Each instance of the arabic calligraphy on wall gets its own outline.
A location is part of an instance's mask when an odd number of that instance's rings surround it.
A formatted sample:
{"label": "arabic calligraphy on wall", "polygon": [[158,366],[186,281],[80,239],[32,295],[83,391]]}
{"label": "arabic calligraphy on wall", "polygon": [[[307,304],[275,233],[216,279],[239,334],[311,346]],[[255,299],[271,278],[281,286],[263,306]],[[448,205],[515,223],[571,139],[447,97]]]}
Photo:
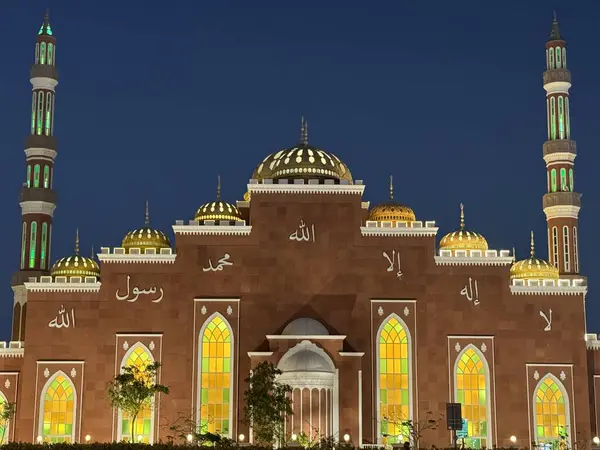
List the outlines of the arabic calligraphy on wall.
{"label": "arabic calligraphy on wall", "polygon": [[549,314],[547,315],[542,311],[540,309],[539,314],[542,318],[543,317],[546,322],[546,326],[544,329],[545,332],[551,331],[552,327],[552,309],[549,309]]}
{"label": "arabic calligraphy on wall", "polygon": [[[127,274],[126,289],[126,293],[123,295],[120,294],[120,289],[116,290],[115,298],[120,301],[126,300],[128,302],[133,302],[137,301],[140,295],[156,294],[157,288],[153,286],[147,289],[141,289],[135,285],[131,290],[130,281],[131,277]],[[159,290],[161,295],[150,301],[154,303],[159,303],[163,299],[164,293],[162,286]]]}
{"label": "arabic calligraphy on wall", "polygon": [[214,272],[218,271],[222,271],[225,266],[233,266],[234,264],[230,259],[230,255],[227,253],[225,253],[224,256],[219,259],[217,265],[213,267],[212,261],[209,257],[209,265],[208,267],[204,267],[202,268],[203,272],[207,272],[211,271]]}
{"label": "arabic calligraphy on wall", "polygon": [[302,219],[300,222],[297,230],[290,234],[288,239],[291,241],[308,242],[312,241],[313,243],[316,241],[315,230],[315,226],[313,223],[309,228]]}
{"label": "arabic calligraphy on wall", "polygon": [[70,327],[75,328],[75,315],[73,307],[70,311],[65,311],[64,305],[61,305],[58,311],[57,316],[48,323],[48,327],[53,328],[68,328]]}
{"label": "arabic calligraphy on wall", "polygon": [[469,302],[473,302],[474,305],[477,306],[480,304],[478,284],[477,280],[473,280],[470,276],[468,282],[461,291],[460,294],[466,298]]}
{"label": "arabic calligraphy on wall", "polygon": [[[387,269],[387,272],[392,272],[396,270],[396,275],[399,279],[402,277],[403,273],[401,270],[400,255],[399,251],[392,250],[392,256],[390,257],[388,253],[384,251],[382,254],[385,259],[390,263]],[[397,268],[396,266],[397,263]]]}

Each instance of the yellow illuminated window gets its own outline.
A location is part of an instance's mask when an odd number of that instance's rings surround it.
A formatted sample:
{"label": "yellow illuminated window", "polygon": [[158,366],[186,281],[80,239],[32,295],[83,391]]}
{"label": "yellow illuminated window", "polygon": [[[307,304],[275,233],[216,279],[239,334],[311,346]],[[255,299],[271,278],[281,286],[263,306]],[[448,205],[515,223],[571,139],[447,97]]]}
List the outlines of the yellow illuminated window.
{"label": "yellow illuminated window", "polygon": [[566,399],[561,389],[556,381],[551,376],[546,376],[539,385],[535,393],[536,436],[538,444],[547,444],[559,441],[561,437],[566,437],[568,424],[567,415],[567,406]]}
{"label": "yellow illuminated window", "polygon": [[52,443],[65,442],[70,443],[73,441],[74,425],[75,391],[72,383],[66,376],[59,374],[51,382],[43,395],[43,400],[41,412],[43,418],[41,435],[44,442]]}
{"label": "yellow illuminated window", "polygon": [[224,435],[228,435],[230,431],[231,387],[232,365],[231,351],[232,347],[231,332],[227,323],[220,316],[214,316],[206,326],[202,335],[201,362],[200,402],[201,406],[200,417],[201,433],[209,432]]}

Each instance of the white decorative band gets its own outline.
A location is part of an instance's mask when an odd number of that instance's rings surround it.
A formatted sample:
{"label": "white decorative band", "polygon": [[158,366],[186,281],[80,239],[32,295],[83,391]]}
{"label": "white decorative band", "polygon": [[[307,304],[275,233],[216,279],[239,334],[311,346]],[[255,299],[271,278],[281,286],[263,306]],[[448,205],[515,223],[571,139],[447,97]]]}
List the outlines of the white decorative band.
{"label": "white decorative band", "polygon": [[6,341],[0,341],[0,358],[19,358],[24,356],[24,341],[11,341],[7,343]]}
{"label": "white decorative band", "polygon": [[564,81],[555,81],[557,82],[553,82],[545,84],[544,87],[548,95],[556,93],[563,93],[568,95],[568,92],[571,86],[571,83]]}
{"label": "white decorative band", "polygon": [[362,195],[366,186],[362,185],[352,184],[276,184],[252,183],[247,185],[249,194],[258,193],[281,194],[355,194]]}
{"label": "white decorative band", "polygon": [[544,156],[544,160],[548,166],[553,163],[562,162],[568,162],[573,163],[577,155],[573,153],[567,152],[558,152],[556,153],[550,153]]}
{"label": "white decorative band", "polygon": [[20,203],[23,215],[28,214],[41,214],[48,215],[53,217],[53,213],[56,207],[56,205],[52,203],[41,201],[25,201]]}
{"label": "white decorative band", "polygon": [[25,282],[24,284],[27,290],[33,292],[93,292],[91,293],[99,292],[101,286],[101,282],[91,283],[87,282],[77,283],[66,282],[62,283],[52,282],[39,282]]}
{"label": "white decorative band", "polygon": [[12,286],[12,289],[14,293],[14,301],[13,305],[19,304],[22,305],[26,303],[27,301],[27,293],[25,287],[22,285],[18,285],[16,286]]}
{"label": "white decorative band", "polygon": [[52,149],[40,148],[32,147],[24,150],[27,159],[35,157],[48,158],[54,160],[57,155],[57,151]]}
{"label": "white decorative band", "polygon": [[96,255],[100,261],[104,263],[130,263],[153,264],[174,264],[177,254],[152,254],[154,255],[146,254],[105,254],[101,253]]}
{"label": "white decorative band", "polygon": [[392,228],[374,227],[360,227],[361,233],[362,236],[375,237],[407,237],[411,236],[418,237],[433,237],[437,235],[438,227],[415,227],[411,228],[405,227]]}
{"label": "white decorative band", "polygon": [[30,79],[32,86],[32,90],[43,89],[54,91],[58,83],[58,81],[52,78],[44,77],[35,77]]}
{"label": "white decorative band", "polygon": [[572,218],[577,219],[580,208],[579,206],[569,205],[557,205],[555,206],[551,206],[544,208],[544,212],[547,220],[558,218]]}
{"label": "white decorative band", "polygon": [[250,235],[252,226],[242,226],[232,225],[228,226],[224,225],[173,225],[172,227],[175,234],[192,235],[230,235],[243,236]]}
{"label": "white decorative band", "polygon": [[511,286],[510,287],[511,294],[516,295],[583,295],[587,293],[587,286],[535,286]]}
{"label": "white decorative band", "polygon": [[435,256],[434,258],[437,265],[448,266],[470,265],[475,266],[505,266],[512,265],[514,260],[512,256],[497,257],[473,256]]}

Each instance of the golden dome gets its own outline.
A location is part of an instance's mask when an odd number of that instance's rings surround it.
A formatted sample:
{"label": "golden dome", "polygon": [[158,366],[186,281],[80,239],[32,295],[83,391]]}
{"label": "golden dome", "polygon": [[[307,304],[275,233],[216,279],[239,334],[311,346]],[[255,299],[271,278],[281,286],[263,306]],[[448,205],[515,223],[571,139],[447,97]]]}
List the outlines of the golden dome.
{"label": "golden dome", "polygon": [[131,248],[138,248],[143,252],[145,249],[150,248],[156,249],[158,254],[159,249],[164,248],[170,248],[171,246],[169,238],[161,231],[149,227],[149,219],[148,202],[146,202],[145,226],[131,231],[126,234],[122,241],[122,246],[128,253]]}
{"label": "golden dome", "polygon": [[267,156],[255,170],[252,176],[254,180],[271,179],[332,179],[338,181],[345,180],[351,183],[353,179],[348,168],[336,155],[308,144],[308,125],[302,118],[301,135],[301,140],[299,144],[290,148],[284,149]]}
{"label": "golden dome", "polygon": [[545,279],[559,279],[559,272],[557,268],[546,261],[535,257],[534,238],[533,230],[531,233],[531,244],[530,257],[527,259],[515,262],[511,267],[510,272],[510,279],[536,279],[540,280]]}
{"label": "golden dome", "polygon": [[393,187],[393,177],[390,175],[390,201],[380,205],[373,207],[369,213],[367,220],[372,221],[381,221],[404,222],[412,222],[416,220],[415,213],[410,207],[394,202]]}
{"label": "golden dome", "polygon": [[79,255],[79,240],[78,229],[76,235],[75,250],[74,255],[61,258],[55,262],[51,270],[51,276],[55,277],[60,276],[64,276],[70,279],[72,277],[80,277],[83,279],[86,277],[100,277],[100,269],[98,263],[93,258],[89,258]]}
{"label": "golden dome", "polygon": [[483,235],[472,231],[466,230],[464,218],[464,206],[461,202],[460,207],[460,228],[453,232],[446,234],[441,240],[439,246],[440,250],[452,250],[453,252],[457,250],[480,250],[484,253],[488,248],[488,244]]}
{"label": "golden dome", "polygon": [[244,220],[238,208],[234,205],[221,200],[221,190],[220,175],[218,178],[217,193],[217,197],[216,201],[209,202],[202,205],[198,208],[193,219],[202,223],[207,220],[222,221],[229,221],[233,222],[237,221]]}

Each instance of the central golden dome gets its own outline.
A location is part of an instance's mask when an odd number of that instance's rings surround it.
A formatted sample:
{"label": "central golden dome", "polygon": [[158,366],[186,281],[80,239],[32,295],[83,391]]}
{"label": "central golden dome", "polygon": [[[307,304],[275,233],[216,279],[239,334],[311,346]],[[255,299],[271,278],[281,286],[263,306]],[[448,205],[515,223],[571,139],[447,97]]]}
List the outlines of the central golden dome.
{"label": "central golden dome", "polygon": [[510,279],[536,279],[540,280],[545,279],[559,279],[559,272],[557,268],[546,261],[535,257],[534,236],[533,231],[531,231],[531,244],[530,257],[527,259],[515,262],[511,267],[510,272]]}
{"label": "central golden dome", "polygon": [[221,201],[221,187],[220,176],[218,176],[217,193],[216,201],[209,202],[205,203],[198,208],[193,219],[203,224],[206,220],[221,221],[227,221],[232,222],[244,220],[242,214],[236,206],[227,202]]}
{"label": "central golden dome", "polygon": [[79,255],[79,236],[78,229],[76,233],[75,250],[74,255],[61,258],[55,262],[51,270],[51,276],[55,277],[60,276],[64,276],[69,279],[72,277],[80,277],[83,279],[86,277],[100,277],[100,269],[98,263],[93,258],[89,258]]}
{"label": "central golden dome", "polygon": [[468,251],[473,250],[480,250],[484,252],[488,250],[488,244],[483,235],[475,232],[466,230],[464,216],[464,206],[461,202],[460,207],[460,229],[446,234],[441,240],[439,246],[440,250],[451,250],[453,253],[457,250],[464,250]]}
{"label": "central golden dome", "polygon": [[378,221],[407,222],[414,222],[416,219],[415,213],[410,207],[394,202],[393,183],[393,177],[390,175],[390,201],[380,205],[373,207],[369,213],[367,220],[370,221]]}
{"label": "central golden dome", "polygon": [[327,179],[337,181],[345,180],[352,183],[352,176],[347,166],[335,155],[308,144],[308,124],[302,118],[301,133],[301,139],[299,144],[290,148],[284,149],[267,156],[256,169],[251,178],[257,180],[268,179],[318,179],[323,180]]}
{"label": "central golden dome", "polygon": [[145,226],[131,231],[126,234],[122,241],[122,246],[128,253],[131,248],[139,248],[142,252],[146,249],[151,248],[156,249],[157,254],[161,248],[170,248],[171,246],[169,238],[161,231],[150,227],[149,224],[149,217],[148,202],[146,202],[145,222]]}

